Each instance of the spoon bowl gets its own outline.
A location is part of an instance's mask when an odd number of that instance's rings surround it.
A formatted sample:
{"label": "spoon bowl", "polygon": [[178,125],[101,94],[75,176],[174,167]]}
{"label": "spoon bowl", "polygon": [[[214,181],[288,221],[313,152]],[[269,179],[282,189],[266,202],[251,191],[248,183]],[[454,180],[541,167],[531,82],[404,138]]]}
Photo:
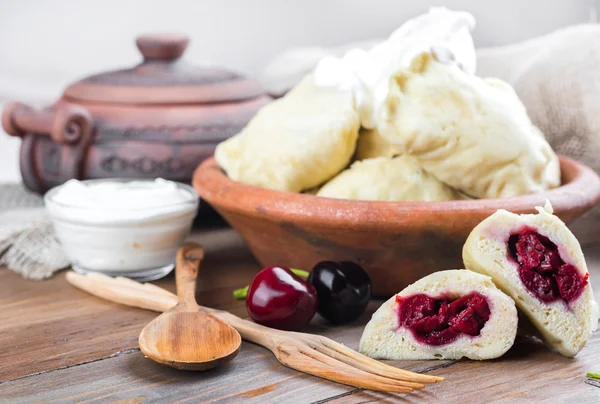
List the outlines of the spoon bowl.
{"label": "spoon bowl", "polygon": [[239,351],[241,344],[241,336],[234,328],[210,314],[201,310],[195,299],[196,280],[200,263],[204,255],[202,247],[196,244],[189,243],[181,246],[177,253],[176,272],[176,280],[178,296],[178,304],[158,317],[145,327],[140,334],[139,345],[142,352],[151,359],[159,363],[179,369],[186,370],[207,370],[220,365],[234,358]]}

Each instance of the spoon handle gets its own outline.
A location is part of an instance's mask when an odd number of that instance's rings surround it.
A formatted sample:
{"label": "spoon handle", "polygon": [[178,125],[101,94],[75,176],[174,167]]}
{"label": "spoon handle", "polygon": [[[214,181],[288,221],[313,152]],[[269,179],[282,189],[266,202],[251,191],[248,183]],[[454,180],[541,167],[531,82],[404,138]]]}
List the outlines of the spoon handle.
{"label": "spoon handle", "polygon": [[185,243],[178,249],[176,260],[176,284],[179,304],[178,307],[181,311],[196,311],[199,307],[195,299],[196,285],[196,281],[198,274],[200,264],[204,256],[204,250],[199,244],[193,243]]}

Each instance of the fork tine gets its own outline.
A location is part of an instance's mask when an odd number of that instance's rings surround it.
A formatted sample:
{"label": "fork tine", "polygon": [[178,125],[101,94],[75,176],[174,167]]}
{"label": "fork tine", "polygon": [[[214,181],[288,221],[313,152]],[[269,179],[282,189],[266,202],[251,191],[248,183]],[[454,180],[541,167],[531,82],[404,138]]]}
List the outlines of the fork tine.
{"label": "fork tine", "polygon": [[300,352],[314,359],[327,364],[338,367],[341,366],[348,367],[353,371],[364,374],[364,377],[370,377],[380,382],[392,385],[397,385],[407,387],[414,389],[421,389],[425,387],[424,384],[418,383],[411,381],[399,380],[385,377],[375,374],[367,372],[359,368],[357,368],[345,362],[340,361],[336,358],[314,349],[300,349]]}
{"label": "fork tine", "polygon": [[343,362],[338,361],[336,359],[309,347],[304,348],[302,347],[298,350],[303,354],[321,363],[329,366],[335,369],[343,369],[349,373],[353,373],[356,379],[378,384],[385,385],[392,387],[401,387],[413,389],[421,389],[425,386],[423,384],[405,381],[401,381],[387,378],[381,376],[366,372]]}
{"label": "fork tine", "polygon": [[414,384],[413,388],[420,388],[424,387],[421,381],[417,381],[414,377],[401,374],[399,375],[377,369],[368,364],[366,364],[351,357],[347,356],[324,345],[317,344],[313,348],[327,356],[344,363],[352,367],[376,376],[383,378],[388,379],[390,383],[402,382],[407,383]]}
{"label": "fork tine", "polygon": [[409,380],[426,384],[429,384],[444,380],[444,378],[436,376],[426,375],[408,371],[394,367],[368,357],[328,338],[324,337],[318,337],[314,348],[320,344],[337,352],[363,365],[359,366],[357,363],[355,366],[365,371],[393,379],[402,380]]}
{"label": "fork tine", "polygon": [[[296,370],[342,384],[364,389],[392,393],[409,393],[413,391],[413,388],[401,385],[397,382],[393,384],[388,383],[378,380],[376,376],[350,367],[309,348],[308,347],[307,351],[299,350],[297,355],[288,355],[279,359],[281,363]],[[306,354],[309,349],[315,356],[322,355],[319,359]],[[328,363],[327,359],[323,358],[329,358],[333,363]]]}

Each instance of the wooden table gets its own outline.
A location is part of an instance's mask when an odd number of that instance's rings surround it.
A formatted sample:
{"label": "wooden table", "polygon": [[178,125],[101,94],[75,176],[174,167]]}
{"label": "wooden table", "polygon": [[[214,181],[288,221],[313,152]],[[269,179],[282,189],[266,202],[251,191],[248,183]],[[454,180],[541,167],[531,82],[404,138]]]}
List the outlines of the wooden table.
{"label": "wooden table", "polygon": [[[600,332],[596,333],[575,359],[569,359],[549,351],[540,343],[531,339],[520,339],[503,358],[492,361],[401,361],[392,363],[403,368],[446,377],[448,381],[429,386],[423,391],[409,395],[394,395],[370,392],[322,380],[284,367],[264,348],[245,342],[238,357],[228,365],[205,373],[191,373],[173,370],[156,364],[144,357],[137,347],[137,338],[140,330],[157,315],[148,311],[120,306],[96,298],[72,287],[65,280],[63,273],[43,282],[26,281],[11,271],[0,268],[0,402],[88,402],[101,403],[182,402],[256,402],[299,403],[432,402],[436,403],[518,401],[589,403],[600,402],[600,381],[589,380],[584,376],[587,371],[600,372]],[[195,233],[192,238],[203,243],[207,251],[197,293],[199,303],[244,315],[244,303],[232,300],[232,290],[247,283],[259,268],[237,234],[225,227]],[[382,301],[374,301],[360,320],[348,326],[331,328],[317,317],[308,331],[326,335],[356,349],[364,325]],[[586,251],[597,298],[600,298],[600,251],[590,247]],[[155,283],[174,291],[173,275]]]}

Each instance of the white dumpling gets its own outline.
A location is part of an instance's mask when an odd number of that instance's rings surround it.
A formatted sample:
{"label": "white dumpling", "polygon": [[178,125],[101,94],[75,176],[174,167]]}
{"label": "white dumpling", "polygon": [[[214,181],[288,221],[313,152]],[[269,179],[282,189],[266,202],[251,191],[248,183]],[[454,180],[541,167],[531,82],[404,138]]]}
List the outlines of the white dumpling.
{"label": "white dumpling", "polygon": [[317,192],[317,196],[343,199],[389,201],[443,201],[463,199],[461,195],[420,168],[413,157],[407,156],[401,156],[393,158],[381,157],[354,162],[352,166],[335,177],[327,183]]}
{"label": "white dumpling", "polygon": [[[410,285],[384,303],[373,315],[363,332],[359,347],[359,352],[376,359],[403,360],[443,359],[459,359],[463,357],[477,360],[492,359],[502,356],[513,344],[517,333],[518,317],[514,302],[497,288],[489,277],[466,270],[447,270],[431,274]],[[453,302],[458,306],[464,301],[474,297],[479,299],[479,307],[468,312],[466,308],[456,314],[454,310],[448,328],[420,334],[407,319],[413,319],[418,324],[427,324],[425,320],[434,320],[441,315],[443,303],[436,302],[434,316],[419,317],[415,314],[408,317],[401,315],[404,305],[423,296],[430,298]],[[479,325],[466,332],[457,332],[458,327],[467,328],[455,322],[458,317],[467,322],[474,321]],[[422,342],[447,337],[456,333],[455,338],[448,342],[436,345]],[[481,295],[487,304],[487,321],[481,314]]]}
{"label": "white dumpling", "polygon": [[347,166],[355,150],[359,127],[359,119],[354,107],[353,95],[349,92],[327,87],[318,87],[314,84],[311,76],[307,76],[298,86],[284,97],[264,106],[240,133],[218,145],[215,152],[215,159],[231,179],[248,184],[283,191],[300,192],[318,186],[338,173]]}
{"label": "white dumpling", "polygon": [[400,69],[390,81],[390,92],[383,106],[378,127],[383,137],[402,153],[416,157],[420,166],[448,185],[473,197],[480,198],[508,197],[538,192],[560,185],[560,170],[557,157],[541,133],[531,122],[524,106],[511,86],[497,79],[484,79],[468,74],[455,65],[438,62],[429,54],[425,53],[416,58],[409,69]]}
{"label": "white dumpling", "polygon": [[545,341],[551,348],[566,356],[573,357],[582,349],[598,323],[598,306],[595,301],[585,260],[578,241],[561,220],[552,214],[549,204],[546,209],[538,208],[539,213],[519,215],[503,210],[499,210],[476,226],[469,236],[463,249],[463,260],[468,269],[491,276],[497,286],[514,299],[518,307],[538,330]]}

